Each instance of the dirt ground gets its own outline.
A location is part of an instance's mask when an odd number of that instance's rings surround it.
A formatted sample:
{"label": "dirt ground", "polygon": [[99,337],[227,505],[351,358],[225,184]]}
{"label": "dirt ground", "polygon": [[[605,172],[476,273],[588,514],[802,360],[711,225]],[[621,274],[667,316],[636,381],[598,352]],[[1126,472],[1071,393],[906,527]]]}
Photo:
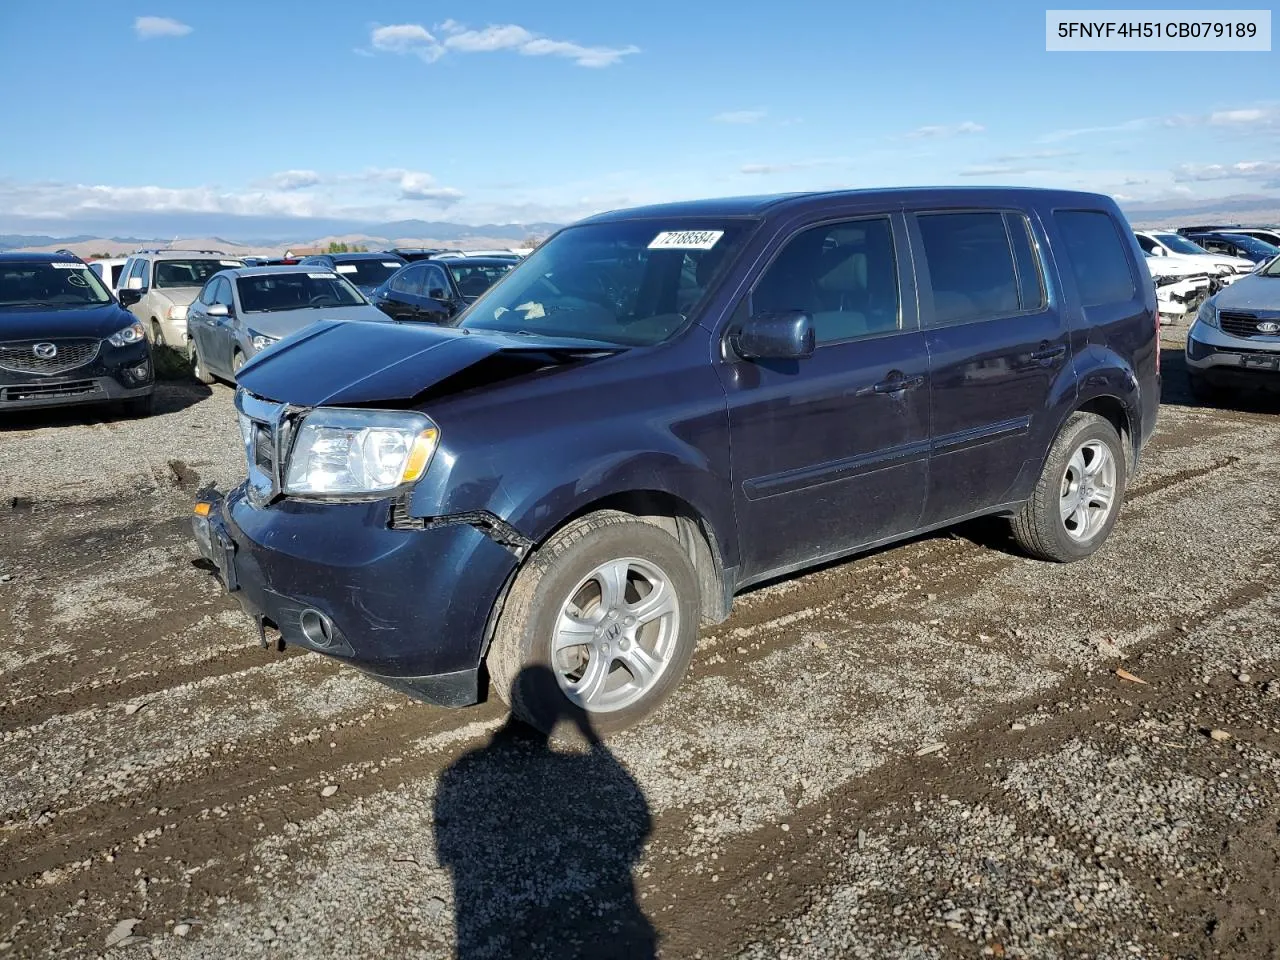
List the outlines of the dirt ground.
{"label": "dirt ground", "polygon": [[135,422],[61,413],[26,417],[0,434],[0,957],[662,957],[1280,957],[1280,403],[1260,402],[1213,410],[1190,401],[1175,330],[1168,335],[1163,417],[1109,545],[1090,561],[1057,567],[1019,557],[997,523],[976,523],[741,595],[730,621],[704,632],[691,674],[655,720],[594,750],[559,748],[507,727],[498,702],[455,712],[420,705],[312,654],[260,650],[248,620],[194,560],[186,517],[199,484],[234,484],[243,472],[228,387],[165,386],[155,417]]}

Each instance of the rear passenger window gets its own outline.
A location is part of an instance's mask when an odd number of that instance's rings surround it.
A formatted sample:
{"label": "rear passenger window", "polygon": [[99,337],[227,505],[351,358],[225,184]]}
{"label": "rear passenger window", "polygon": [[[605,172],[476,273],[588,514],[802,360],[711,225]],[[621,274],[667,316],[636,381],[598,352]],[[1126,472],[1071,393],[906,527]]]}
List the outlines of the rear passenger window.
{"label": "rear passenger window", "polygon": [[899,291],[891,224],[888,218],[870,218],[811,227],[791,239],[764,273],[752,294],[752,311],[758,313],[802,310],[812,315],[818,345],[893,332],[900,328]]}
{"label": "rear passenger window", "polygon": [[1017,274],[1003,213],[991,212],[919,214],[917,219],[927,261],[934,306],[933,325],[947,325],[1011,315],[1021,311]]}
{"label": "rear passenger window", "polygon": [[1135,288],[1124,243],[1112,216],[1100,211],[1066,211],[1054,212],[1054,219],[1065,243],[1067,258],[1079,289],[1083,306],[1091,306],[1129,301],[1133,297]]}

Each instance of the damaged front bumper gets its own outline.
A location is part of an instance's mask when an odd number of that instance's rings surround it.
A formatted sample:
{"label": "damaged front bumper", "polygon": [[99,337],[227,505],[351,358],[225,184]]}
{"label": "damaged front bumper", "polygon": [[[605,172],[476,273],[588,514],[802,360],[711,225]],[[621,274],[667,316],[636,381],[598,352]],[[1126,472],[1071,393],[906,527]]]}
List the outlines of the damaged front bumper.
{"label": "damaged front bumper", "polygon": [[464,706],[483,698],[482,662],[491,613],[518,562],[518,553],[475,523],[436,524],[412,530],[392,525],[393,512],[386,501],[367,503],[321,503],[284,499],[262,509],[249,503],[242,485],[225,496],[208,492],[196,503],[193,530],[200,554],[216,570],[226,588],[254,620],[265,645],[268,630],[278,631],[281,643],[300,646],[354,666],[378,680],[425,701],[446,706]]}

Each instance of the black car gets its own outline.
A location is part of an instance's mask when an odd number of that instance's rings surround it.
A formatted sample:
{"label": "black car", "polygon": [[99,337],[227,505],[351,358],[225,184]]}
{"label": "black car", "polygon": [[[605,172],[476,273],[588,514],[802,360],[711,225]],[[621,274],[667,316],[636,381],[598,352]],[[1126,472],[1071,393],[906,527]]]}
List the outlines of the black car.
{"label": "black car", "polygon": [[[606,213],[557,232],[500,282],[445,324],[319,322],[244,365],[236,397],[249,477],[224,497],[212,495],[195,507],[198,546],[264,633],[337,659],[429,701],[457,706],[481,699],[489,685],[524,720],[546,729],[571,711],[584,711],[605,732],[642,720],[672,692],[689,666],[701,626],[726,619],[735,594],[752,585],[981,515],[1007,517],[1015,541],[1032,557],[1063,562],[1088,558],[1107,541],[1159,412],[1160,384],[1156,293],[1131,229],[1112,198],[1080,192],[1000,188],[935,188],[799,194],[680,203]],[[537,672],[550,684],[516,682]]]}
{"label": "black car", "polygon": [[406,262],[412,262],[431,258],[439,254],[455,252],[447,248],[424,248],[399,247],[384,251],[399,257]]}
{"label": "black car", "polygon": [[1184,234],[1187,238],[1211,253],[1215,253],[1242,258],[1257,263],[1264,263],[1280,255],[1280,248],[1270,243],[1247,234],[1224,232],[1199,232]]}
{"label": "black car", "polygon": [[420,260],[403,267],[368,293],[369,300],[392,319],[442,323],[456,315],[466,304],[446,261]]}
{"label": "black car", "polygon": [[450,259],[442,261],[447,267],[463,300],[468,303],[472,302],[513,269],[520,260],[516,257],[479,256]]}
{"label": "black car", "polygon": [[394,273],[405,265],[406,261],[398,255],[385,252],[371,253],[345,253],[314,255],[305,257],[297,262],[301,265],[320,266],[327,271],[337,272],[367,296]]}
{"label": "black car", "polygon": [[143,327],[132,314],[122,308],[95,273],[80,259],[62,254],[0,253],[0,411],[19,409],[117,401],[133,416],[150,412],[155,385],[150,348]]}

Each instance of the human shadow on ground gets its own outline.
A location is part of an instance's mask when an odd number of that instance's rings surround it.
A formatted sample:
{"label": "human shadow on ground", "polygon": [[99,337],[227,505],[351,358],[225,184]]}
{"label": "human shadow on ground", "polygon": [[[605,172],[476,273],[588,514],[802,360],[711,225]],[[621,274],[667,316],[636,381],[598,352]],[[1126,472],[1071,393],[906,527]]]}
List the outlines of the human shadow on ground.
{"label": "human shadow on ground", "polygon": [[657,934],[639,906],[631,873],[652,827],[649,807],[637,784],[592,728],[587,714],[559,696],[556,679],[548,667],[534,666],[521,671],[514,684],[523,692],[553,691],[562,705],[551,729],[577,735],[569,742],[556,741],[512,718],[483,746],[462,756],[442,774],[436,796],[434,815],[437,857],[453,878],[458,960],[497,960],[501,958],[655,958]]}

